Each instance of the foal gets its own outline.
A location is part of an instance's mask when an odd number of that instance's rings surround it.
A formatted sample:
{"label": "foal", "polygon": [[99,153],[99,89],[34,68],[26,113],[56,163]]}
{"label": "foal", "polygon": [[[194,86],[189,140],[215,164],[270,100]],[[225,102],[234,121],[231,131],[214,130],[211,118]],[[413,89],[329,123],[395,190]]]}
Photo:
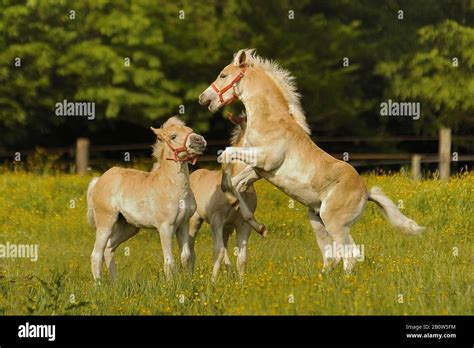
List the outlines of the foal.
{"label": "foal", "polygon": [[361,216],[368,201],[375,202],[386,216],[390,223],[409,235],[419,235],[425,228],[401,213],[395,204],[379,189],[375,187],[368,191],[362,179],[354,168],[346,162],[336,159],[317,146],[310,137],[310,131],[291,74],[272,61],[257,56],[253,50],[239,50],[234,56],[233,61],[220,72],[217,78],[199,97],[200,104],[207,105],[210,111],[214,112],[238,99],[244,104],[247,117],[247,126],[242,147],[229,147],[218,157],[221,162],[238,159],[249,165],[235,177],[223,185],[223,189],[233,187],[237,188],[250,180],[262,177],[308,208],[308,215],[323,257],[324,269],[329,270],[342,259],[346,271],[350,272],[360,256],[360,251],[350,234],[350,228]]}
{"label": "foal", "polygon": [[170,278],[174,264],[172,249],[172,237],[176,233],[181,253],[181,264],[187,268],[190,255],[188,241],[188,221],[195,211],[196,203],[189,185],[188,161],[193,161],[202,153],[206,146],[206,140],[201,136],[196,134],[180,120],[176,117],[172,117],[164,123],[160,129],[150,128],[157,136],[153,154],[158,163],[157,168],[150,173],[137,170],[114,167],[105,172],[101,177],[92,179],[87,190],[88,221],[96,230],[96,239],[91,258],[93,276],[96,281],[101,278],[102,262],[104,258],[112,280],[116,278],[116,267],[113,259],[114,253],[118,246],[136,234],[140,228],[155,228],[159,231],[164,257],[164,267],[165,275]]}
{"label": "foal", "polygon": [[[223,260],[228,267],[231,263],[228,254],[228,238],[235,228],[237,236],[237,268],[240,276],[243,277],[247,256],[247,245],[252,226],[259,234],[264,234],[265,227],[256,223],[253,217],[257,204],[256,192],[251,184],[247,186],[244,192],[234,192],[238,198],[231,193],[223,192],[221,188],[221,182],[223,178],[223,170],[214,170],[200,169],[193,172],[190,176],[190,184],[196,200],[197,208],[189,223],[189,244],[191,255],[190,260],[191,268],[194,268],[195,258],[194,243],[197,234],[204,220],[208,223],[212,232],[214,248],[213,258],[214,262],[212,278],[216,279],[221,264]],[[231,118],[231,121],[236,124],[231,139],[232,146],[242,146],[246,125],[245,114]],[[239,162],[230,164],[229,172],[232,177],[245,168],[245,164]],[[245,203],[249,210],[249,215],[241,212],[238,205],[241,198]]]}

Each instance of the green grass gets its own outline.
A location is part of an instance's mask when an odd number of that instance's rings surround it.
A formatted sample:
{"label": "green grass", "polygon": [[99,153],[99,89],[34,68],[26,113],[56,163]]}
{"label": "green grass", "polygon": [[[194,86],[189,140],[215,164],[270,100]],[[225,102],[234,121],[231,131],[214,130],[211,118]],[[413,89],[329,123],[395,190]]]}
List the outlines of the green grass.
{"label": "green grass", "polygon": [[[390,227],[373,203],[369,203],[363,218],[353,226],[351,232],[357,244],[364,245],[365,258],[351,275],[343,274],[342,265],[330,274],[320,274],[322,259],[303,206],[297,204],[289,209],[289,198],[266,182],[257,183],[258,199],[257,218],[268,226],[269,234],[266,240],[253,233],[249,243],[249,259],[245,281],[241,283],[235,273],[224,269],[215,283],[210,282],[212,243],[208,227],[204,225],[196,241],[197,268],[193,276],[178,271],[171,282],[164,279],[162,254],[157,231],[144,230],[119,248],[115,256],[120,278],[115,284],[105,280],[99,285],[93,283],[90,268],[90,255],[96,234],[86,223],[85,191],[90,178],[71,175],[52,175],[44,176],[22,173],[5,173],[0,175],[0,243],[39,244],[39,258],[36,263],[26,259],[0,258],[0,314],[9,315],[33,314],[38,315],[64,314],[115,315],[236,315],[243,314],[376,315],[474,314],[472,289],[473,279],[473,254],[472,233],[474,225],[473,197],[474,175],[467,174],[454,178],[447,183],[431,180],[415,183],[401,174],[364,176],[368,187],[378,185],[396,202],[402,200],[404,213],[429,229],[418,237],[407,237]],[[124,247],[129,247],[130,255],[125,256]],[[70,208],[71,200],[75,200],[75,208]],[[234,235],[231,239],[232,250],[235,245]],[[403,303],[399,303],[399,295],[403,295]]]}

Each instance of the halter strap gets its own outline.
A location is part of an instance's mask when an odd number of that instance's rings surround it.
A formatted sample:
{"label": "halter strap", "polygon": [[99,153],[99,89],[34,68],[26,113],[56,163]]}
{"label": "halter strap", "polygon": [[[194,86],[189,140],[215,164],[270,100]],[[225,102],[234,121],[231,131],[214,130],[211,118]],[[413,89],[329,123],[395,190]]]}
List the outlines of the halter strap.
{"label": "halter strap", "polygon": [[[197,161],[197,157],[195,154],[194,156],[189,154],[187,149],[186,146],[187,141],[189,137],[193,132],[194,131],[190,131],[185,137],[183,145],[177,148],[174,148],[171,144],[171,143],[166,140],[164,141],[173,152],[173,157],[171,158],[166,158],[166,160],[172,160],[176,162],[184,163],[185,162],[189,162],[193,164],[194,166]],[[180,158],[179,155],[181,152],[185,152],[186,156],[184,158]]]}
{"label": "halter strap", "polygon": [[235,125],[241,126],[244,120],[243,118],[239,116],[235,116],[232,112],[227,112],[227,117],[230,122]]}
{"label": "halter strap", "polygon": [[[228,105],[232,103],[237,99],[238,99],[238,95],[235,92],[235,87],[238,82],[245,76],[246,67],[244,67],[238,74],[230,83],[219,90],[219,88],[213,83],[212,82],[211,86],[217,94],[219,98],[220,103],[223,105]],[[233,94],[231,99],[230,99],[226,102],[224,101],[223,94],[229,90],[229,89],[233,88]]]}

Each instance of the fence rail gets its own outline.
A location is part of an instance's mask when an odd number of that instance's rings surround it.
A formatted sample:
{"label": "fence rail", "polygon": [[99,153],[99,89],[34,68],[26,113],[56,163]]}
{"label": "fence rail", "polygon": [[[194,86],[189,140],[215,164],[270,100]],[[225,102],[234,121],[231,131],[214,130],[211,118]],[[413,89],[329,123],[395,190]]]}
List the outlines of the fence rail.
{"label": "fence rail", "polygon": [[[474,136],[452,136],[449,128],[441,128],[438,137],[428,136],[403,136],[381,137],[316,137],[312,139],[319,143],[354,143],[405,142],[438,142],[438,153],[349,153],[330,153],[336,158],[348,161],[355,166],[361,165],[361,162],[373,162],[379,165],[386,164],[400,164],[411,163],[412,175],[415,180],[421,178],[421,163],[439,163],[440,178],[444,180],[449,178],[450,172],[450,165],[453,160],[451,150],[451,142],[474,142]],[[108,145],[91,145],[88,138],[78,138],[75,146],[49,148],[45,150],[50,153],[65,154],[75,158],[76,170],[80,175],[85,173],[90,163],[97,162],[89,159],[90,154],[124,151],[138,151],[151,149],[151,144],[147,143]],[[28,156],[35,153],[35,149],[12,151],[0,151],[0,158],[14,158],[17,153]],[[474,154],[460,154],[456,156],[456,161],[469,162],[474,162]],[[208,140],[208,147],[220,146],[223,148],[229,144],[227,140]],[[200,162],[207,162],[216,161],[217,155],[205,155],[200,157]]]}

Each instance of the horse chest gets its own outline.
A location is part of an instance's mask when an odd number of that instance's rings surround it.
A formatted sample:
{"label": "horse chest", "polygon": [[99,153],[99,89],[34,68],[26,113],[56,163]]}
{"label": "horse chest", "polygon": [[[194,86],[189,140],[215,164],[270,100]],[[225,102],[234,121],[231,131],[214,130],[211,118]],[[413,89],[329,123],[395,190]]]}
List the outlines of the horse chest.
{"label": "horse chest", "polygon": [[258,144],[259,139],[261,138],[261,134],[260,134],[253,129],[249,128],[248,127],[244,135],[243,143],[243,147],[250,147],[257,146]]}

